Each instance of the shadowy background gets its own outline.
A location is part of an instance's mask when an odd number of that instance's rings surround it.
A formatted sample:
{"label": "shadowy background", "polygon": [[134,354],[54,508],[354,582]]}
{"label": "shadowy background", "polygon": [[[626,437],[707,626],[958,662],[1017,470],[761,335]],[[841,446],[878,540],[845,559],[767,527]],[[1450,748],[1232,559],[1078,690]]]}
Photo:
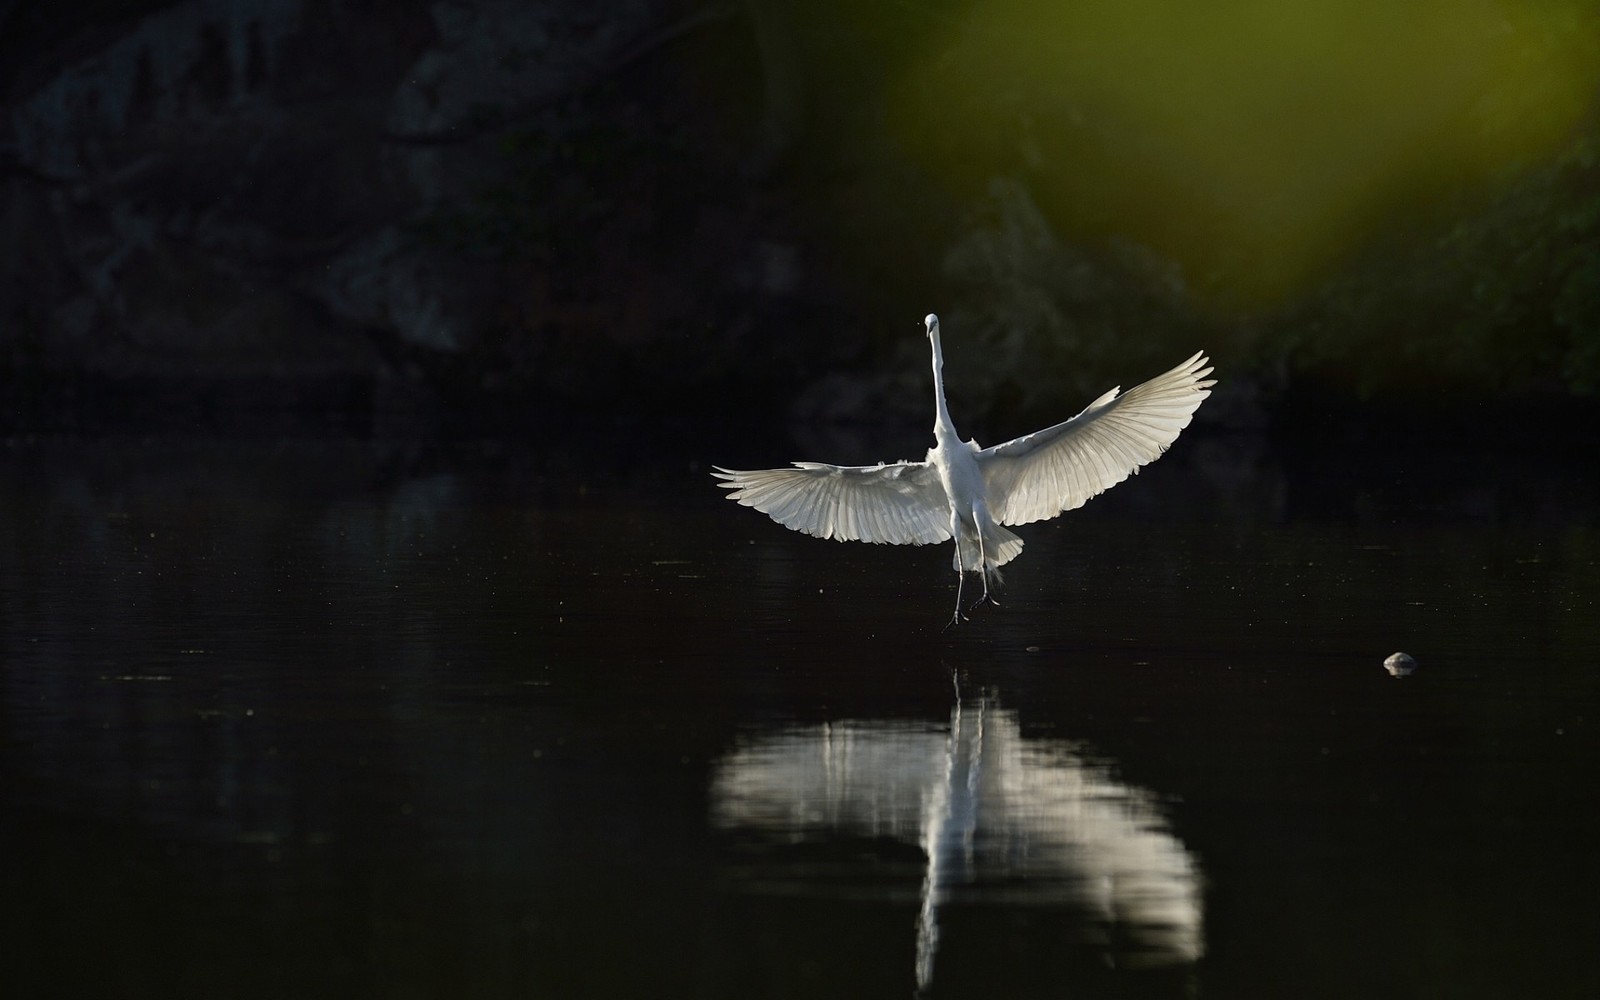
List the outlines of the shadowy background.
{"label": "shadowy background", "polygon": [[[951,912],[936,995],[1598,996],[1597,933],[1600,478],[1591,430],[1600,375],[1600,11],[1576,0],[429,0],[0,0],[0,925],[9,929],[0,996],[838,995],[913,990],[923,853],[916,843],[829,835],[768,858],[817,873],[817,896],[729,893],[729,870],[755,858],[713,828],[715,777],[753,739],[853,718],[946,732],[954,697],[1002,697],[1036,760],[1090,748],[1158,806],[1201,865],[1207,952],[1192,980],[1144,986],[1037,914],[1019,877],[1000,908]],[[1002,608],[942,634],[955,584],[947,549],[823,545],[725,503],[704,468],[920,456],[932,411],[923,315],[943,316],[952,408],[962,430],[988,443],[1065,418],[1096,396],[1209,349],[1222,381],[1171,455],[1061,524],[1032,531]],[[1380,665],[1403,648],[1422,666],[1401,682]]]}
{"label": "shadowy background", "polygon": [[641,427],[679,419],[733,421],[745,428],[927,419],[924,312],[944,316],[957,412],[986,440],[1063,418],[1111,384],[1135,384],[1203,346],[1225,380],[1198,420],[1230,427],[1309,426],[1366,412],[1377,429],[1420,420],[1438,427],[1576,427],[1600,382],[1600,13],[1588,2],[1240,1],[1200,8],[1161,0],[857,2],[618,0],[393,2],[87,0],[71,8],[0,1],[0,426],[15,431],[175,426],[203,430],[307,420],[349,427],[560,431],[567,421]]}

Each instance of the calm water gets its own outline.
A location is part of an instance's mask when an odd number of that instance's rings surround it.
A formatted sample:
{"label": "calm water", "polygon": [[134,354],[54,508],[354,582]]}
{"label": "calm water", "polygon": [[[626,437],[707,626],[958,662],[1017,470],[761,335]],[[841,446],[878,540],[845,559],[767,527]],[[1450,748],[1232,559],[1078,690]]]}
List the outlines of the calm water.
{"label": "calm water", "polygon": [[[1453,460],[1376,471],[1351,454],[1312,469],[1285,468],[1245,442],[1196,437],[1132,481],[1063,520],[1029,527],[998,607],[942,635],[954,589],[948,550],[844,545],[797,536],[719,498],[703,462],[761,460],[748,454],[594,463],[515,446],[209,441],[15,442],[0,451],[0,743],[6,949],[4,995],[327,997],[943,996],[1588,997],[1599,995],[1600,829],[1600,526],[1594,474]],[[1400,649],[1417,657],[1417,673],[1392,679],[1382,659]]]}

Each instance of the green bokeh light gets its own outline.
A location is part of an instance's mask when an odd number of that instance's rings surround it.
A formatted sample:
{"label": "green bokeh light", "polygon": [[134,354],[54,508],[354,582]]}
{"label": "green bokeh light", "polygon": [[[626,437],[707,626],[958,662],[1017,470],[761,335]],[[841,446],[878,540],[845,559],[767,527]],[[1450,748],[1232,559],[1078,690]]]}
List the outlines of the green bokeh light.
{"label": "green bokeh light", "polygon": [[1114,236],[1137,241],[1179,262],[1198,304],[1231,309],[1271,306],[1305,289],[1395,215],[1427,211],[1552,154],[1585,116],[1600,80],[1600,43],[1594,6],[1569,2],[1434,2],[1430,0],[1248,0],[1198,5],[1156,0],[1097,0],[1067,4],[1045,0],[1006,0],[976,6],[920,40],[926,50],[907,60],[890,94],[890,128],[925,166],[954,187],[970,187],[995,174],[1022,172],[1044,212],[1067,239],[1091,240]]}

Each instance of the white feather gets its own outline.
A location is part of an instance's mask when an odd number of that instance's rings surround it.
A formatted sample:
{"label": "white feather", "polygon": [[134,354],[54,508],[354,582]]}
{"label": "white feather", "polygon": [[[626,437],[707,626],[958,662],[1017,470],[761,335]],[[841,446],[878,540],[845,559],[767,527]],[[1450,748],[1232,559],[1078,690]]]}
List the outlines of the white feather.
{"label": "white feather", "polygon": [[954,539],[958,589],[954,622],[962,618],[960,581],[966,572],[981,572],[987,600],[991,579],[998,583],[998,568],[1021,553],[1023,541],[1000,525],[1018,525],[1049,518],[1078,507],[1156,459],[1174,442],[1214,384],[1207,357],[1199,352],[1179,366],[1122,394],[1114,388],[1068,421],[987,449],[959,440],[943,393],[943,359],[937,316],[924,319],[932,351],[936,410],[933,447],[925,461],[848,467],[809,462],[794,462],[792,468],[749,471],[714,468],[730,499],[764,512],[785,526],[817,537],[895,544],[928,544]]}
{"label": "white feather", "polygon": [[1083,412],[1061,424],[979,451],[977,458],[985,483],[990,510],[1001,524],[1019,525],[1047,519],[1080,506],[1158,458],[1177,438],[1216,382],[1206,377],[1213,371],[1203,353],[1197,353],[1179,366],[1120,395],[1115,388],[1089,405]]}
{"label": "white feather", "polygon": [[937,473],[928,462],[905,462],[859,467],[846,467],[810,462],[795,462],[792,468],[750,471],[715,468],[722,487],[731,490],[729,498],[770,515],[778,523],[816,537],[894,544],[928,544],[950,540],[947,497]]}

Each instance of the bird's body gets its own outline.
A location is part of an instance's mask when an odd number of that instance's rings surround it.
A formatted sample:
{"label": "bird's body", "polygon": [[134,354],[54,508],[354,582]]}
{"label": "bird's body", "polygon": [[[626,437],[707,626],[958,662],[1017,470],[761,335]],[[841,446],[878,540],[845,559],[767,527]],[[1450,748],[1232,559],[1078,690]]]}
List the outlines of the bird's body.
{"label": "bird's body", "polygon": [[943,390],[943,360],[938,318],[931,314],[924,319],[932,350],[935,393],[934,446],[922,462],[903,461],[856,468],[797,461],[792,468],[751,471],[715,469],[730,499],[765,512],[780,524],[818,537],[897,544],[928,544],[954,539],[958,589],[954,622],[961,618],[961,584],[967,571],[983,573],[984,598],[989,598],[989,580],[1022,551],[1023,541],[1005,527],[1049,518],[1079,506],[1160,456],[1187,424],[1214,384],[1207,358],[1200,352],[1170,371],[1120,395],[1115,387],[1069,421],[989,448],[961,440],[950,417]]}

